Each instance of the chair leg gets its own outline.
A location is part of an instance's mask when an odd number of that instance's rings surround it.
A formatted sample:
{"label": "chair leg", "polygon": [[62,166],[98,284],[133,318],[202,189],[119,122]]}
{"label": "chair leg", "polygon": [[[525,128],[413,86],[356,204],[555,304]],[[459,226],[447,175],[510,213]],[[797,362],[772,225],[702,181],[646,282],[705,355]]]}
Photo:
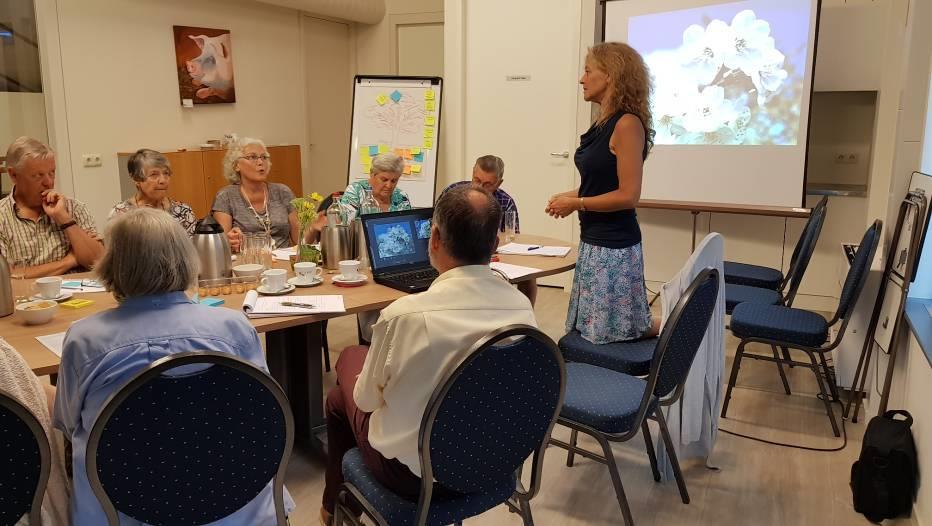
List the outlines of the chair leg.
{"label": "chair leg", "polygon": [[[779,374],[786,394],[790,396],[791,392],[788,382],[783,366],[781,362],[781,358],[777,350],[776,346],[771,345],[773,356],[777,361],[775,363],[778,369]],[[784,357],[788,355],[788,352],[785,351],[783,355]]]}
{"label": "chair leg", "polygon": [[792,357],[788,348],[786,347],[781,347],[782,354],[785,361],[788,362],[788,367],[792,369],[794,366],[792,363]]}
{"label": "chair leg", "polygon": [[521,516],[524,526],[534,526],[533,516],[532,515],[529,501],[526,499],[519,499],[519,512]]}
{"label": "chair leg", "polygon": [[328,323],[325,319],[321,324],[321,344],[323,352],[325,369],[326,373],[331,371],[331,361],[329,351],[329,344],[327,334]]}
{"label": "chair leg", "polygon": [[735,385],[740,367],[740,363],[744,353],[745,341],[742,341],[737,348],[725,395],[721,412],[721,418],[726,418],[728,408],[733,389]]}
{"label": "chair leg", "polygon": [[619,505],[621,509],[625,526],[633,526],[634,522],[624,490],[616,462],[609,442],[602,436],[596,435],[595,437],[599,442],[602,447],[607,466],[608,467]]}
{"label": "chair leg", "polygon": [[338,500],[335,506],[334,510],[334,514],[331,521],[331,526],[343,526],[345,521],[344,520],[344,511],[342,505]]}
{"label": "chair leg", "polygon": [[825,357],[824,353],[819,353],[820,360],[825,376],[825,380],[829,387],[831,392],[833,401],[840,401],[840,398],[836,383],[833,378]]}
{"label": "chair leg", "polygon": [[822,381],[822,374],[818,363],[813,354],[807,351],[812,364],[810,367],[816,378],[822,399],[829,417],[833,431],[835,437],[840,437],[840,432],[831,405],[832,403]]}
{"label": "chair leg", "polygon": [[644,437],[645,444],[655,482],[659,482],[661,478],[656,457],[656,455],[650,432],[649,426],[646,417],[642,422],[641,430]]}
{"label": "chair leg", "polygon": [[[572,467],[574,462],[575,453],[573,449],[568,449],[566,463],[567,467]],[[570,446],[577,447],[578,431],[572,428],[570,438]]]}
{"label": "chair leg", "polygon": [[664,444],[671,463],[682,501],[685,505],[690,503],[690,499],[685,482],[680,467],[673,443],[669,433],[663,413],[659,407],[654,411],[658,422]]}

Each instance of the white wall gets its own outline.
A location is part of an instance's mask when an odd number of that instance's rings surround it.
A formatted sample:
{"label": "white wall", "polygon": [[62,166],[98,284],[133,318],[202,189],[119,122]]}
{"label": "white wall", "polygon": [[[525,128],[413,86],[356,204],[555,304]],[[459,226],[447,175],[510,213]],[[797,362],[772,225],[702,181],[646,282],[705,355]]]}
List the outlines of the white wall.
{"label": "white wall", "polygon": [[[40,27],[60,40],[60,50],[44,45],[43,58],[51,62],[60,61],[65,107],[53,109],[54,122],[67,124],[67,142],[53,140],[59,150],[70,148],[74,196],[86,203],[101,225],[111,207],[120,199],[116,152],[148,147],[159,149],[189,148],[230,131],[260,138],[271,144],[304,144],[306,140],[303,79],[303,65],[298,12],[245,0],[202,0],[194,3],[182,0],[139,0],[115,2],[104,0],[57,1],[57,20],[48,19],[49,8],[40,9]],[[172,25],[231,29],[237,103],[184,109],[180,106],[173,43]],[[104,159],[102,168],[84,168],[81,164],[82,153],[100,153]],[[59,170],[66,178],[68,170]]]}

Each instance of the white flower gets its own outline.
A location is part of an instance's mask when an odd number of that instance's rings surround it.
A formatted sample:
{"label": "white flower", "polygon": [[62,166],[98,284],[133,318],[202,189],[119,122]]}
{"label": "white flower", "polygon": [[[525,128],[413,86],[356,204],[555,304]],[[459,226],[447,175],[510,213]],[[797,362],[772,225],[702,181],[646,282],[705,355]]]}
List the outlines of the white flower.
{"label": "white flower", "polygon": [[720,20],[713,20],[706,29],[696,24],[686,28],[683,33],[683,43],[679,49],[681,56],[681,64],[695,79],[698,84],[710,84],[718,74],[724,62],[725,47],[720,43],[729,41],[727,37],[722,34],[731,32],[729,26]]}
{"label": "white flower", "polygon": [[766,100],[766,95],[777,91],[785,80],[788,78],[788,73],[783,67],[785,60],[785,56],[780,52],[775,49],[769,52],[763,57],[761,65],[757,70],[750,74],[751,79],[758,92],[758,103],[763,105]]}
{"label": "white flower", "polygon": [[701,92],[693,104],[686,108],[686,112],[683,117],[682,124],[687,131],[701,133],[711,133],[737,119],[739,111],[733,102],[725,98],[725,90],[719,86],[707,86]]}
{"label": "white flower", "polygon": [[720,35],[727,39],[718,44],[722,47],[724,65],[730,69],[740,69],[750,76],[757,70],[766,65],[771,53],[776,51],[774,38],[770,34],[770,26],[768,22],[757,18],[755,13],[751,10],[743,10],[735,15],[731,23],[729,33]]}

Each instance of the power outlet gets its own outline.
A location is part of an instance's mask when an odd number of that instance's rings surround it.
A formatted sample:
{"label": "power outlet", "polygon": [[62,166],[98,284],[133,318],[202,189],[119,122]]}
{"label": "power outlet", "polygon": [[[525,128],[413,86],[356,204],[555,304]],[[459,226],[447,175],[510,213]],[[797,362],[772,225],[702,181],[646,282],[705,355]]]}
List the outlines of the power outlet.
{"label": "power outlet", "polygon": [[857,164],[859,160],[858,154],[854,152],[835,152],[833,157],[835,164]]}
{"label": "power outlet", "polygon": [[82,154],[83,167],[98,167],[102,166],[102,159],[100,154]]}

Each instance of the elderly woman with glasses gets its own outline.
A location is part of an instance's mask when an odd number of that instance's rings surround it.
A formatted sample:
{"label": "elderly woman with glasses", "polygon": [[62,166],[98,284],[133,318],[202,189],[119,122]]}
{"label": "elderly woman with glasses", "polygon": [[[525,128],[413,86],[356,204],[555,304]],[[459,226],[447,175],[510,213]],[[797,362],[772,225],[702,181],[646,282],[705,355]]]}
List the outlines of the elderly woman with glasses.
{"label": "elderly woman with glasses", "polygon": [[409,198],[397,185],[404,169],[404,160],[398,155],[391,153],[383,153],[373,158],[368,179],[354,182],[347,187],[341,199],[341,203],[351,206],[359,211],[365,192],[370,192],[379,205],[382,212],[405,210],[412,208]]}
{"label": "elderly woman with glasses", "polygon": [[185,203],[176,201],[168,197],[169,187],[173,173],[168,159],[162,153],[149,149],[138,149],[129,159],[127,163],[128,172],[135,184],[137,190],[134,196],[114,206],[109,215],[110,220],[135,208],[146,207],[164,210],[182,226],[189,236],[193,235],[197,222],[192,207]]}
{"label": "elderly woman with glasses", "polygon": [[295,197],[290,188],[283,184],[267,182],[272,166],[266,146],[260,139],[242,138],[231,145],[224,158],[223,174],[231,184],[223,188],[217,193],[212,208],[213,216],[224,229],[230,242],[231,249],[238,251],[245,233],[268,233],[276,249],[294,245],[298,242],[299,230],[296,210],[291,202]]}
{"label": "elderly woman with glasses", "polygon": [[[87,317],[72,324],[64,339],[52,424],[72,443],[73,491],[71,510],[72,524],[107,524],[106,517],[90,486],[86,472],[86,451],[91,430],[106,401],[135,375],[161,358],[193,350],[226,353],[247,361],[265,372],[267,367],[256,331],[242,314],[230,309],[209,307],[191,301],[184,291],[194,286],[198,273],[198,256],[185,231],[166,212],[143,207],[124,213],[110,224],[105,254],[95,269],[99,280],[118,302],[118,306]],[[212,525],[267,525],[275,523],[273,486],[270,480],[260,494],[239,510]],[[120,525],[141,525],[138,521],[121,514]],[[285,491],[285,508],[290,514],[295,504]]]}

